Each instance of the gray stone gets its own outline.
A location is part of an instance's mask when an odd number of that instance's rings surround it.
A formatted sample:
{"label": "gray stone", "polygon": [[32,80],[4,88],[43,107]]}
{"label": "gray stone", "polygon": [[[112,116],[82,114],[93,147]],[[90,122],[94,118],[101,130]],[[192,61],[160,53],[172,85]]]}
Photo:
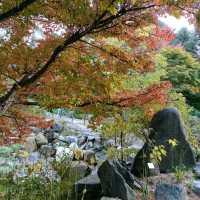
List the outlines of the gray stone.
{"label": "gray stone", "polygon": [[182,185],[174,184],[176,185],[166,184],[160,184],[156,186],[155,195],[155,199],[158,200],[187,200],[187,193],[185,187]]}
{"label": "gray stone", "polygon": [[43,131],[42,130],[41,128],[33,127],[32,130],[33,133],[37,134]]}
{"label": "gray stone", "polygon": [[48,141],[46,137],[41,133],[40,133],[36,135],[35,138],[36,143],[39,148],[40,146],[48,144]]}
{"label": "gray stone", "polygon": [[192,185],[192,189],[195,194],[197,194],[200,198],[200,180],[197,180],[193,181]]}
{"label": "gray stone", "polygon": [[103,150],[101,151],[95,152],[96,158],[97,160],[102,161],[106,160],[107,159],[107,155],[105,150]]}
{"label": "gray stone", "polygon": [[101,196],[102,192],[100,181],[98,175],[95,173],[94,173],[80,180],[76,183],[75,184],[74,189],[72,195],[73,198],[71,199],[78,200],[99,200]]}
{"label": "gray stone", "polygon": [[63,159],[64,158],[68,157],[69,158],[73,158],[73,152],[68,148],[60,146],[56,147],[56,160],[59,161]]}
{"label": "gray stone", "polygon": [[72,151],[76,151],[75,150],[80,148],[78,146],[77,143],[71,143],[69,146],[69,147]]}
{"label": "gray stone", "polygon": [[200,178],[200,162],[199,162],[197,163],[196,163],[195,167],[193,168],[194,174],[195,172],[196,177]]}
{"label": "gray stone", "polygon": [[68,144],[75,143],[77,144],[78,142],[78,138],[75,136],[66,136],[64,139]]}
{"label": "gray stone", "polygon": [[108,148],[114,146],[115,146],[115,141],[112,139],[108,139],[110,140],[105,141],[105,147]]}
{"label": "gray stone", "polygon": [[[149,175],[149,171],[147,165],[148,162],[153,162],[150,158],[150,153],[151,155],[152,149],[156,146],[163,145],[168,155],[162,157],[162,161],[159,164],[160,172],[165,173],[172,172],[176,166],[180,166],[184,165],[187,168],[192,168],[195,164],[195,158],[191,147],[186,138],[186,133],[184,128],[182,124],[180,114],[177,109],[173,108],[167,108],[155,114],[151,122],[150,128],[152,130],[148,138],[152,141],[146,143],[136,156],[131,170],[133,174],[139,177]],[[169,139],[176,139],[177,143],[177,146],[173,147],[168,143]]]}
{"label": "gray stone", "polygon": [[54,133],[52,129],[51,130],[50,128],[46,130],[44,134],[48,141],[48,143],[53,143],[53,142],[56,138],[56,134]]}
{"label": "gray stone", "polygon": [[59,133],[61,133],[63,129],[63,126],[61,124],[55,123],[52,128],[53,131]]}
{"label": "gray stone", "polygon": [[126,167],[122,166],[121,162],[120,164],[119,161],[113,161],[114,164],[119,173],[122,175],[126,182],[129,186],[130,187],[133,189],[135,186],[134,181],[135,183],[135,181],[134,177]]}
{"label": "gray stone", "polygon": [[33,152],[37,150],[37,146],[36,142],[35,137],[31,136],[29,137],[27,137],[25,143],[25,147],[26,151],[31,152]]}
{"label": "gray stone", "polygon": [[95,152],[91,150],[85,150],[83,153],[84,161],[89,163],[90,164],[96,164],[96,159]]}
{"label": "gray stone", "polygon": [[47,157],[52,157],[56,155],[56,149],[51,145],[42,145],[39,150],[39,151],[44,157],[49,158]]}
{"label": "gray stone", "polygon": [[78,142],[78,143],[80,146],[86,143],[87,141],[87,137],[82,135],[80,137],[79,135]]}
{"label": "gray stone", "polygon": [[[116,165],[113,161],[105,160],[99,168],[98,170],[98,174],[100,179],[103,192],[103,195],[110,197],[119,198],[123,200],[135,200],[135,194],[133,190],[129,186],[124,178],[125,175],[120,174]],[[121,168],[120,171],[122,172]]]}
{"label": "gray stone", "polygon": [[34,152],[32,153],[31,153],[27,159],[27,163],[31,165],[33,165],[37,163],[41,158],[41,154],[40,156],[39,152]]}

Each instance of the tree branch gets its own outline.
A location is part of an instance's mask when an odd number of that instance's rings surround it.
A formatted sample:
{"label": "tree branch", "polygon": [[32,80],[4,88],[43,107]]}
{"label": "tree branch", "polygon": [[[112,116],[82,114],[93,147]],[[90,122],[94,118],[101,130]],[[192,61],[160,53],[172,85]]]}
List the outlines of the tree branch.
{"label": "tree branch", "polygon": [[130,64],[129,63],[126,59],[123,59],[116,55],[112,52],[110,52],[104,48],[99,46],[86,41],[82,39],[80,41],[89,45],[93,47],[102,51],[103,52],[104,52],[113,57],[124,63]]}
{"label": "tree branch", "polygon": [[[8,107],[7,104],[7,100],[9,103],[9,99],[15,96],[16,91],[20,88],[26,87],[30,85],[39,79],[49,68],[57,59],[61,53],[67,49],[70,45],[78,41],[84,36],[91,33],[93,31],[106,26],[111,23],[116,19],[128,13],[129,12],[143,10],[154,7],[156,5],[150,5],[148,6],[139,8],[139,7],[128,8],[128,9],[124,8],[120,9],[116,15],[112,15],[108,17],[104,18],[105,14],[106,15],[107,11],[106,11],[96,19],[94,21],[92,24],[82,28],[82,30],[80,29],[67,38],[66,39],[63,44],[57,46],[51,55],[48,60],[38,71],[31,75],[26,75],[20,80],[11,87],[6,94],[0,97],[0,111],[3,112]],[[4,19],[6,18],[5,16],[10,16],[14,14],[15,15],[22,10],[32,3],[36,1],[37,0],[27,0],[21,3],[22,5],[12,9],[6,13],[11,13],[11,15],[5,15],[4,13]],[[111,1],[114,3],[115,1],[116,0]]]}
{"label": "tree branch", "polygon": [[4,13],[0,14],[0,22],[4,21],[9,18],[13,16],[16,16],[17,15],[29,6],[37,1],[38,0],[25,0],[23,1],[18,5],[12,8]]}

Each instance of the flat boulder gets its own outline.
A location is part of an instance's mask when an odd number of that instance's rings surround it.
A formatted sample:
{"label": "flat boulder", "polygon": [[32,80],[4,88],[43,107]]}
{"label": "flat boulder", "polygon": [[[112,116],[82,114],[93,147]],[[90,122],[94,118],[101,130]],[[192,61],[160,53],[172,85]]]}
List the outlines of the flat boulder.
{"label": "flat boulder", "polygon": [[[149,136],[149,140],[152,142],[146,142],[143,147],[136,156],[132,166],[131,171],[134,175],[140,177],[145,176],[150,174],[148,168],[147,163],[152,162],[150,155],[154,147],[157,146],[163,145],[167,155],[162,157],[162,159],[159,164],[159,168],[161,173],[165,173],[172,172],[176,166],[180,166],[184,165],[187,168],[192,168],[195,164],[195,159],[194,154],[191,147],[186,138],[186,132],[184,128],[182,123],[180,114],[176,108],[166,108],[156,113],[152,119],[150,126],[150,130],[152,130]],[[177,145],[173,147],[169,142],[169,139],[176,139]]]}
{"label": "flat boulder", "polygon": [[155,200],[187,200],[187,193],[185,188],[183,185],[173,184],[175,185],[171,184],[162,183],[164,184],[159,184],[156,186],[155,195]]}
{"label": "flat boulder", "polygon": [[194,180],[192,184],[192,189],[195,194],[199,197],[200,197],[200,180]]}

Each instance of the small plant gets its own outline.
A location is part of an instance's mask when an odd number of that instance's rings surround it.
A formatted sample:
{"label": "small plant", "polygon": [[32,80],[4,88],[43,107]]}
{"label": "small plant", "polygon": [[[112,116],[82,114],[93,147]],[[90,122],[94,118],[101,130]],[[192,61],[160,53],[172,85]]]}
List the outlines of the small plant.
{"label": "small plant", "polygon": [[186,170],[185,167],[186,166],[176,166],[175,169],[175,175],[176,181],[177,183],[181,183],[184,179]]}
{"label": "small plant", "polygon": [[148,200],[149,194],[148,184],[147,181],[146,181],[143,188],[142,193],[142,200]]}
{"label": "small plant", "polygon": [[[117,160],[121,158],[121,149],[117,149],[116,147],[111,147],[107,149],[107,152],[106,152],[109,159],[117,159]],[[124,148],[123,151],[124,160],[126,160],[129,156],[134,155],[137,153],[137,150],[134,149]]]}
{"label": "small plant", "polygon": [[159,164],[162,160],[163,157],[167,155],[167,153],[164,146],[162,145],[158,145],[160,146],[155,146],[152,150],[151,154],[150,155],[151,160],[155,162],[157,164]]}

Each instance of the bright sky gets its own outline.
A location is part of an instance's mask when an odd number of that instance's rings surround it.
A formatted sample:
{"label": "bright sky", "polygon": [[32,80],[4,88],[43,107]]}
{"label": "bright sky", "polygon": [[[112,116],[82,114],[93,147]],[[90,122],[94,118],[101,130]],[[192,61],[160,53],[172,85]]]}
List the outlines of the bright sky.
{"label": "bright sky", "polygon": [[184,17],[183,16],[178,19],[173,16],[166,15],[168,16],[164,17],[161,17],[159,18],[161,22],[163,22],[167,25],[173,30],[176,32],[180,30],[182,27],[186,27],[187,28],[191,31],[194,31],[194,25],[192,24]]}

